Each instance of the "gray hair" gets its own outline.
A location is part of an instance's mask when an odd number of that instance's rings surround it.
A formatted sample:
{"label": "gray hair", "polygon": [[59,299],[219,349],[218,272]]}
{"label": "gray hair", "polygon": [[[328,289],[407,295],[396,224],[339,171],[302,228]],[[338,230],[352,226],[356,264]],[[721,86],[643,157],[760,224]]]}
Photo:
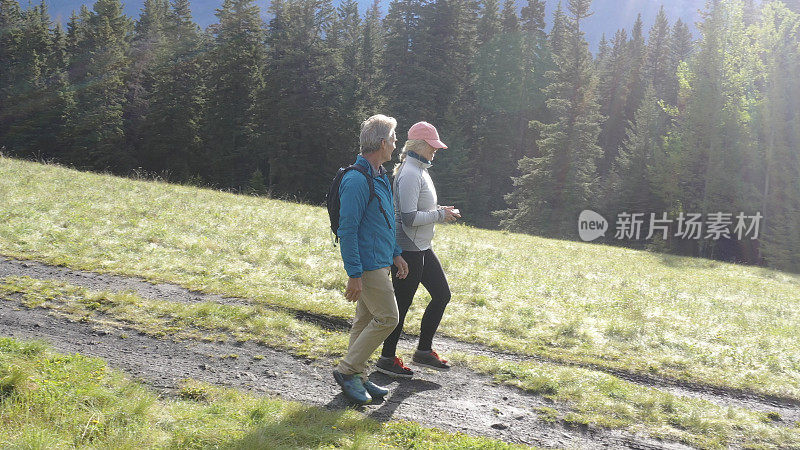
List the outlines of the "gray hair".
{"label": "gray hair", "polygon": [[398,124],[395,118],[380,114],[369,117],[361,124],[360,139],[360,152],[363,154],[372,153],[380,148],[382,140],[388,140]]}
{"label": "gray hair", "polygon": [[399,155],[399,159],[400,163],[396,164],[394,168],[393,174],[395,177],[399,173],[400,167],[405,160],[407,156],[408,151],[412,151],[418,154],[422,151],[426,150],[428,145],[426,141],[419,139],[420,140],[408,139],[405,143]]}

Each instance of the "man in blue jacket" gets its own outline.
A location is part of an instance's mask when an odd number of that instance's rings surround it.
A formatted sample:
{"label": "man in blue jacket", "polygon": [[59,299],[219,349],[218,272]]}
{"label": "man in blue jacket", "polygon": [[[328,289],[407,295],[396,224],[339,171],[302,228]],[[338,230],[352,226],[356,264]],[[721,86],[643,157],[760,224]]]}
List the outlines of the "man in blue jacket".
{"label": "man in blue jacket", "polygon": [[360,404],[369,403],[373,397],[384,397],[389,391],[367,380],[363,375],[368,358],[394,329],[398,323],[398,310],[390,275],[390,267],[394,264],[398,270],[397,277],[405,278],[408,273],[408,266],[401,256],[402,250],[396,241],[393,196],[389,179],[382,164],[391,160],[396,141],[395,129],[397,124],[396,119],[383,115],[374,115],[362,123],[360,137],[360,152],[354,164],[364,167],[373,179],[375,195],[371,200],[369,182],[365,175],[356,170],[349,170],[342,179],[339,187],[340,209],[338,234],[344,267],[349,277],[345,294],[348,301],[357,302],[355,316],[351,331],[347,354],[333,372],[334,377],[347,397]]}

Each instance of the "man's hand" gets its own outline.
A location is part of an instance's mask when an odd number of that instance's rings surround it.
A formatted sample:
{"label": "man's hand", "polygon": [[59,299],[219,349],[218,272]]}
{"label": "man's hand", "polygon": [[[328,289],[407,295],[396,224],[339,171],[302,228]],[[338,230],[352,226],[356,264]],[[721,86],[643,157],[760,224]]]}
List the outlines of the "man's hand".
{"label": "man's hand", "polygon": [[348,301],[352,302],[356,302],[360,297],[362,290],[362,282],[361,278],[349,278],[348,280],[347,287],[345,293],[345,297]]}
{"label": "man's hand", "polygon": [[402,279],[406,278],[408,274],[408,265],[401,255],[397,255],[399,256],[394,257],[394,265],[398,268],[397,275],[396,273],[397,278]]}
{"label": "man's hand", "polygon": [[461,217],[460,213],[457,209],[456,211],[454,206],[445,206],[441,208],[444,209],[445,213],[445,222],[452,222],[456,220]]}

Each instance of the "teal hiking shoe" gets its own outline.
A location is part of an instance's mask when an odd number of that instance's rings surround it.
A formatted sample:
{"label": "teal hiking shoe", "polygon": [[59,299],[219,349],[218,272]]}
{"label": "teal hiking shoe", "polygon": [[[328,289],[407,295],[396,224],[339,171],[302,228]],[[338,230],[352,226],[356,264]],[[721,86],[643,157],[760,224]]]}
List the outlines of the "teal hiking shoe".
{"label": "teal hiking shoe", "polygon": [[363,384],[367,392],[373,397],[384,397],[390,393],[388,389],[381,387],[370,381],[365,379],[363,380]]}
{"label": "teal hiking shoe", "polygon": [[345,396],[354,402],[363,405],[370,403],[372,399],[363,384],[360,374],[345,375],[334,369],[333,374],[335,380],[340,386]]}

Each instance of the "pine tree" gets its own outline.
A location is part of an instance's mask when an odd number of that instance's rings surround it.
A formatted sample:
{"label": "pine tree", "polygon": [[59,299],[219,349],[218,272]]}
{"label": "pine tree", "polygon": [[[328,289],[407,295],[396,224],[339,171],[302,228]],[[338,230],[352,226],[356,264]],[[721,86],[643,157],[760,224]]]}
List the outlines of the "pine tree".
{"label": "pine tree", "polygon": [[626,120],[631,123],[634,119],[635,113],[638,109],[644,97],[644,92],[646,88],[646,78],[645,67],[646,49],[641,14],[639,14],[634,24],[628,46],[628,65],[629,69],[627,75],[625,114]]}
{"label": "pine tree", "polygon": [[159,67],[167,62],[164,31],[166,16],[169,7],[168,0],[145,0],[141,15],[134,27],[134,35],[130,50],[130,65],[126,71],[126,99],[123,114],[125,139],[128,150],[146,170],[161,172],[166,168],[160,155],[153,153],[153,148],[149,145],[146,129],[150,112],[150,103],[154,94],[155,81]]}
{"label": "pine tree", "polygon": [[264,54],[262,27],[259,9],[252,0],[225,0],[216,14],[219,20],[212,30],[214,41],[209,55],[206,84],[207,88],[207,101],[205,106],[204,145],[209,153],[205,170],[206,178],[221,186],[234,187],[243,186],[254,170],[258,157],[255,153],[255,144],[250,130],[254,120],[253,115],[254,95],[260,85]]}
{"label": "pine tree", "polygon": [[6,87],[7,98],[6,127],[4,140],[10,151],[19,156],[34,157],[42,157],[42,152],[47,150],[41,145],[44,137],[42,126],[48,125],[43,120],[48,112],[48,73],[47,62],[51,48],[50,24],[45,3],[22,12],[19,39],[14,48],[12,68],[12,83]]}
{"label": "pine tree", "polygon": [[164,49],[155,73],[149,104],[149,114],[144,125],[145,140],[142,164],[148,170],[169,170],[175,179],[183,181],[199,177],[202,170],[201,140],[200,135],[204,90],[202,79],[201,39],[197,25],[193,21],[188,0],[174,0],[164,19]]}
{"label": "pine tree", "polygon": [[76,156],[80,153],[77,149],[78,143],[76,134],[72,126],[76,122],[78,113],[77,104],[77,94],[79,90],[77,86],[85,85],[88,76],[87,67],[89,53],[85,45],[88,39],[88,22],[90,13],[86,5],[81,5],[79,12],[72,11],[66,28],[65,41],[66,67],[66,87],[65,96],[71,100],[67,108],[65,117],[66,125],[62,138],[62,159],[73,164]]}
{"label": "pine tree", "polygon": [[[532,109],[536,107],[534,103],[537,96],[530,92],[533,78],[531,72],[534,68],[536,54],[525,55],[526,45],[531,45],[530,51],[537,50],[532,42],[534,30],[522,31],[515,1],[505,1],[499,21],[499,33],[489,42],[484,72],[480,73],[476,82],[476,91],[480,100],[478,114],[481,123],[477,128],[474,148],[477,157],[471,157],[473,164],[480,163],[476,168],[473,178],[474,187],[469,190],[476,195],[470,197],[471,206],[482,199],[486,202],[484,209],[476,208],[474,223],[494,228],[497,224],[497,218],[489,213],[507,208],[504,198],[513,188],[511,176],[515,174],[516,162],[525,154],[529,120],[534,119]],[[474,214],[467,208],[467,214]]]}
{"label": "pine tree", "polygon": [[478,20],[478,5],[476,0],[440,0],[426,5],[422,8],[419,26],[419,43],[415,46],[418,83],[411,89],[418,100],[417,109],[410,112],[409,125],[421,119],[433,123],[449,147],[449,151],[438,153],[436,164],[431,173],[437,187],[440,203],[448,205],[464,205],[468,199],[463,187],[469,172],[467,156],[474,141],[475,117],[475,101],[473,73],[471,61],[475,52],[476,44],[475,38]]}
{"label": "pine tree", "polygon": [[590,0],[569,0],[568,7],[570,14],[564,25],[564,39],[559,52],[554,55],[558,69],[547,89],[549,106],[557,120],[551,124],[539,124],[542,136],[538,144],[543,156],[536,158],[524,158],[518,163],[522,175],[514,179],[515,190],[507,196],[507,202],[513,207],[502,214],[502,225],[512,229],[537,232],[553,236],[566,236],[566,230],[573,229],[579,211],[587,207],[592,199],[592,188],[596,182],[595,160],[601,152],[596,143],[599,130],[598,106],[594,98],[594,87],[593,61],[580,27],[581,21],[589,16]]}
{"label": "pine tree", "polygon": [[668,96],[668,92],[671,80],[675,78],[675,68],[671,67],[671,61],[669,36],[670,32],[669,22],[662,5],[657,15],[654,23],[650,30],[646,50],[645,80],[653,87],[656,97],[662,100],[666,100]]}
{"label": "pine tree", "polygon": [[52,25],[46,4],[43,0],[40,5],[27,11],[24,52],[28,63],[25,70],[30,76],[25,95],[18,103],[25,106],[25,113],[17,128],[16,138],[26,154],[42,159],[51,159],[57,156],[61,147],[60,140],[65,130],[65,116],[70,102],[65,94],[66,88],[65,61],[63,34],[58,26],[51,32]]}
{"label": "pine tree", "polygon": [[[463,102],[469,97],[465,95],[470,84],[470,61],[475,49],[475,32],[477,25],[477,3],[471,0],[439,0],[425,5],[421,12],[420,26],[420,38],[416,49],[421,76],[417,87],[416,96],[424,99],[414,113],[421,117],[427,117],[429,122],[442,125],[448,115],[464,108]],[[448,70],[439,70],[444,66]]]}
{"label": "pine tree", "polygon": [[20,69],[18,60],[21,56],[21,45],[23,29],[23,18],[19,4],[16,0],[0,0],[0,151],[12,151],[11,144],[8,140],[8,132],[15,118],[15,114],[11,100],[15,93],[16,88],[23,75]]}
{"label": "pine tree", "polygon": [[559,0],[558,4],[553,16],[553,25],[549,37],[550,49],[554,55],[558,55],[563,54],[566,37],[568,23],[568,19],[565,13],[563,12],[561,0]]}
{"label": "pine tree", "polygon": [[603,151],[603,156],[598,162],[598,172],[602,178],[610,172],[625,138],[628,121],[625,109],[629,92],[626,78],[629,68],[627,33],[622,29],[616,32],[607,57],[600,62],[599,74],[598,99],[600,106],[600,112],[605,118],[598,142]]}
{"label": "pine tree", "polygon": [[521,8],[520,12],[521,26],[524,32],[531,38],[530,41],[541,45],[546,41],[547,36],[544,30],[545,26],[545,2],[542,0],[528,0],[526,5]]}
{"label": "pine tree", "polygon": [[[697,54],[690,65],[688,102],[685,113],[679,119],[681,202],[683,212],[707,214],[718,212],[736,212],[752,211],[754,187],[747,172],[748,161],[754,150],[754,140],[750,131],[757,93],[755,83],[758,79],[753,46],[744,45],[746,33],[742,18],[742,3],[738,1],[710,1],[701,27],[702,37]],[[731,252],[727,242],[704,239],[699,242],[697,251],[700,256],[715,257]]]}
{"label": "pine tree", "polygon": [[268,192],[264,176],[260,169],[256,169],[253,173],[248,183],[248,193],[252,195],[262,195]]}
{"label": "pine tree", "polygon": [[[509,106],[505,101],[504,82],[513,80],[503,80],[504,71],[500,60],[507,55],[508,36],[502,32],[502,25],[497,0],[484,0],[477,29],[478,33],[477,38],[478,49],[474,64],[475,89],[477,101],[476,118],[477,123],[475,141],[472,146],[469,159],[471,164],[469,182],[470,202],[460,207],[465,217],[470,217],[475,225],[490,226],[490,210],[499,209],[498,201],[502,201],[502,192],[498,200],[498,183],[502,182],[511,165],[511,151],[508,132]],[[504,12],[510,9],[507,5]]]}
{"label": "pine tree", "polygon": [[334,121],[335,126],[318,128],[307,125],[327,123],[339,113],[338,109],[343,100],[338,91],[341,64],[336,57],[337,47],[324,39],[328,30],[335,29],[336,13],[329,3],[312,0],[297,0],[288,2],[273,2],[271,9],[273,17],[268,28],[269,57],[264,86],[257,99],[257,123],[259,127],[259,147],[269,149],[265,156],[268,171],[265,171],[270,189],[282,194],[300,197],[317,202],[324,199],[324,186],[331,178],[329,155],[337,155],[339,161],[344,160],[344,152],[349,154],[348,161],[357,153],[353,145],[353,134],[342,132],[343,122]]}
{"label": "pine tree", "polygon": [[550,122],[550,118],[545,103],[544,91],[548,83],[547,73],[556,70],[547,35],[545,31],[545,2],[541,0],[528,0],[526,5],[521,10],[521,29],[523,34],[522,41],[523,48],[522,53],[523,88],[521,103],[526,109],[520,116],[516,125],[519,141],[517,145],[519,150],[516,159],[526,156],[538,156],[539,152],[536,143],[539,137],[534,128],[530,127],[530,122],[535,120],[544,123]]}
{"label": "pine tree", "polygon": [[602,63],[608,59],[611,48],[606,37],[605,33],[603,33],[600,40],[598,44],[598,51],[596,59],[596,66],[598,70],[602,67]]}
{"label": "pine tree", "polygon": [[635,118],[627,132],[626,138],[615,165],[615,178],[620,181],[615,190],[617,195],[616,212],[641,213],[658,213],[664,210],[665,206],[661,204],[657,186],[654,182],[664,167],[659,165],[658,155],[663,153],[662,147],[661,110],[658,99],[652,87],[647,87],[642,104],[635,114]]}
{"label": "pine tree", "polygon": [[123,172],[133,167],[133,156],[125,151],[122,113],[125,100],[124,75],[128,62],[126,57],[131,29],[131,21],[123,14],[120,0],[98,0],[94,5],[92,13],[83,8],[80,16],[71,22],[67,46],[73,51],[70,77],[75,103],[67,121],[70,135],[70,160],[78,166],[97,169],[108,169]]}
{"label": "pine tree", "polygon": [[368,117],[380,113],[385,113],[384,109],[386,102],[384,94],[384,75],[381,69],[381,62],[383,58],[383,50],[384,41],[383,28],[381,23],[380,0],[374,0],[372,5],[367,11],[364,18],[362,30],[360,55],[358,61],[358,71],[361,76],[361,88],[363,96],[365,110],[363,114]]}
{"label": "pine tree", "polygon": [[42,112],[39,130],[40,138],[41,158],[63,160],[68,133],[67,124],[67,116],[73,105],[73,100],[68,81],[68,56],[66,52],[66,36],[60,24],[56,24],[51,36],[50,49],[46,62],[46,77],[45,81],[46,91],[46,100],[45,111]]}
{"label": "pine tree", "polygon": [[398,121],[398,126],[401,130],[420,120],[425,120],[420,115],[423,108],[423,98],[415,89],[423,82],[424,74],[424,69],[422,65],[420,55],[422,51],[421,42],[423,40],[420,25],[420,16],[422,9],[422,0],[393,0],[389,3],[388,12],[383,22],[383,27],[386,31],[384,53],[381,69],[385,77],[384,89],[383,94],[386,99],[387,105],[391,105],[392,114]]}
{"label": "pine tree", "polygon": [[[662,5],[650,30],[646,50],[646,60],[644,71],[646,85],[652,89],[652,93],[662,106],[657,107],[658,113],[655,120],[652,138],[657,145],[661,145],[661,137],[666,135],[672,123],[672,116],[667,112],[675,110],[671,106],[676,106],[675,99],[672,94],[677,78],[677,67],[673,65],[671,49],[669,21]],[[644,101],[648,101],[647,94]]]}
{"label": "pine tree", "polygon": [[[479,21],[477,27],[477,39],[478,53],[475,68],[478,70],[484,69],[491,70],[492,64],[482,60],[495,57],[496,52],[495,44],[501,32],[500,10],[497,0],[483,0],[481,3],[481,12]],[[481,88],[492,89],[496,86],[479,86],[479,96],[481,92]]]}
{"label": "pine tree", "polygon": [[503,33],[508,34],[518,33],[519,29],[519,18],[517,14],[516,0],[504,0],[501,19],[501,26]]}
{"label": "pine tree", "polygon": [[760,200],[758,210],[764,217],[759,240],[761,257],[769,266],[796,272],[800,271],[800,185],[797,181],[800,177],[800,116],[795,103],[800,93],[800,83],[796,77],[786,76],[800,71],[800,50],[797,45],[797,31],[800,26],[800,15],[790,12],[784,5],[773,3],[763,7],[763,20],[757,35],[761,52],[765,78],[763,101],[761,105],[760,124],[761,130],[759,148],[763,149],[763,176],[759,183]]}
{"label": "pine tree", "polygon": [[670,45],[669,53],[670,57],[668,70],[671,75],[669,85],[665,94],[665,99],[668,104],[679,106],[678,103],[678,77],[676,75],[680,63],[688,60],[692,53],[694,44],[691,33],[687,25],[679,18],[675,23],[672,29],[672,33],[669,41]]}
{"label": "pine tree", "polygon": [[70,78],[73,83],[78,82],[82,83],[84,81],[82,77],[86,77],[86,67],[88,55],[85,46],[88,41],[88,25],[90,13],[86,5],[81,5],[78,13],[72,12],[67,26],[66,45]]}
{"label": "pine tree", "polygon": [[[365,103],[365,93],[362,84],[363,76],[359,59],[363,50],[362,41],[363,31],[358,9],[358,3],[354,0],[346,0],[340,4],[337,12],[334,31],[327,33],[331,54],[322,58],[328,59],[337,58],[333,63],[337,65],[337,73],[332,82],[325,85],[334,101],[337,113],[333,118],[331,133],[338,130],[338,136],[333,137],[337,143],[326,155],[326,167],[340,167],[351,163],[358,145],[359,124],[366,116],[368,107]],[[337,43],[330,40],[333,35],[338,35]]]}

